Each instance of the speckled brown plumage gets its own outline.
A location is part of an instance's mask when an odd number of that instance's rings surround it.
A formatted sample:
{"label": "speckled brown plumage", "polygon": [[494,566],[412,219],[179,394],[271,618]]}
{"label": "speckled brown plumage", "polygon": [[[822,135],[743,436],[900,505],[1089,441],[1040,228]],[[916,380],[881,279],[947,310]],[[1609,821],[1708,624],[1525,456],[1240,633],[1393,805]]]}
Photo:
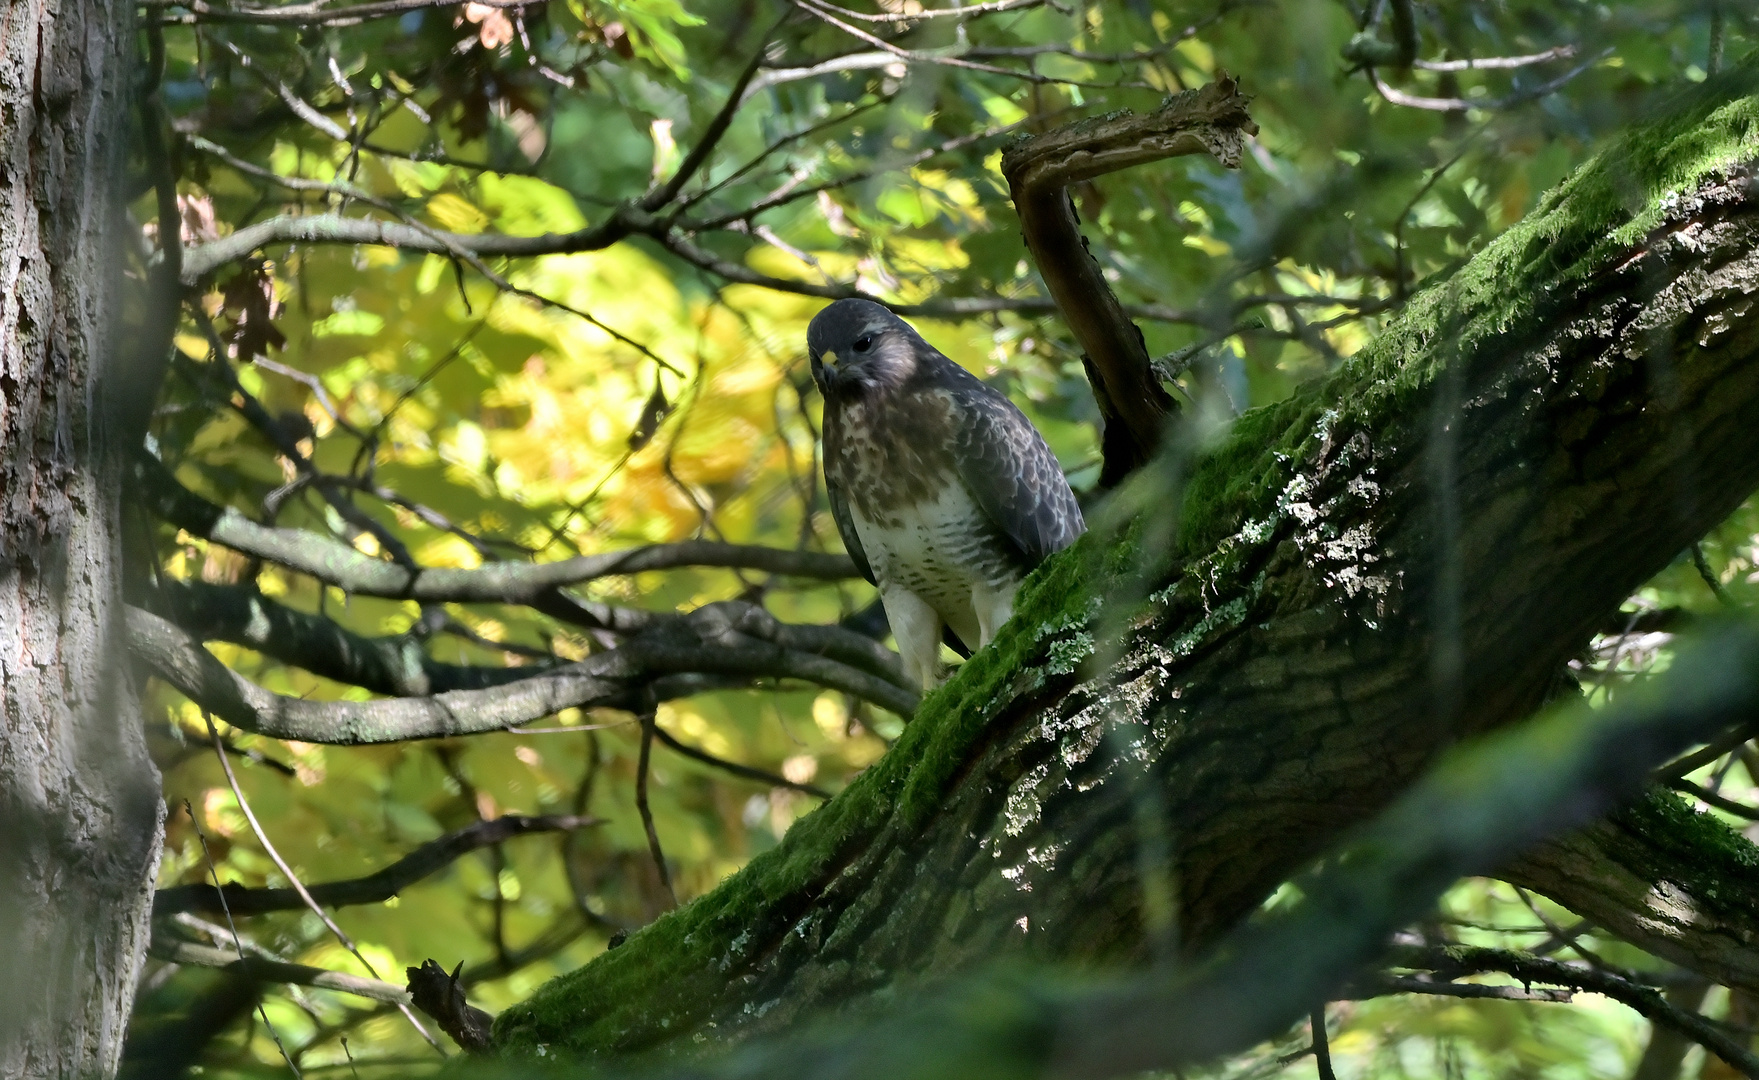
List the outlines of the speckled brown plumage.
{"label": "speckled brown plumage", "polygon": [[878,585],[907,669],[929,686],[938,679],[938,644],[942,620],[970,647],[982,647],[1010,612],[1014,591],[1027,571],[1085,530],[1080,510],[1054,456],[1037,431],[1012,403],[927,344],[910,326],[876,303],[849,299],[832,304],[814,319],[807,335],[814,376],[825,398],[825,478],[833,514],[848,551],[866,576]]}

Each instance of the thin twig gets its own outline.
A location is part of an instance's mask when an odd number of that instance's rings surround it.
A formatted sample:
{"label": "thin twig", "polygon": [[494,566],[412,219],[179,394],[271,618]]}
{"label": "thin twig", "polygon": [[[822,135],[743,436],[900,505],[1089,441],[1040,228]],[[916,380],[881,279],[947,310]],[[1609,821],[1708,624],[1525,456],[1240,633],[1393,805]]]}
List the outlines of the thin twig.
{"label": "thin twig", "polygon": [[673,906],[677,907],[677,898],[654,822],[648,799],[648,787],[651,746],[657,726],[655,713],[651,710],[643,712],[639,718],[642,728],[635,792],[636,803],[646,834],[651,854],[661,883]]}
{"label": "thin twig", "polygon": [[1408,94],[1388,86],[1372,66],[1366,68],[1369,79],[1378,93],[1392,104],[1432,111],[1461,112],[1470,110],[1499,111],[1525,104],[1553,93],[1612,54],[1614,50],[1608,47],[1557,78],[1533,88],[1492,99],[1439,98]]}
{"label": "thin twig", "polygon": [[831,799],[831,793],[812,784],[797,782],[761,769],[720,758],[698,748],[685,744],[656,724],[653,729],[655,737],[670,748],[684,756],[741,777],[769,785],[799,791],[821,799]]}
{"label": "thin twig", "polygon": [[1316,1060],[1318,1080],[1337,1080],[1330,1057],[1325,1004],[1321,1003],[1311,1014],[1310,1021],[1312,1051]]}
{"label": "thin twig", "polygon": [[1722,582],[1710,566],[1704,553],[1702,543],[1697,541],[1690,548],[1694,568],[1719,602],[1728,607],[1738,607],[1728,594]]}
{"label": "thin twig", "polygon": [[215,910],[253,914],[296,909],[306,906],[306,898],[330,907],[384,902],[472,851],[518,836],[557,832],[570,832],[602,823],[597,819],[573,815],[531,817],[507,815],[465,827],[422,845],[408,855],[368,876],[309,886],[302,892],[288,888],[248,888],[232,886],[213,893],[204,887],[188,886],[162,889],[154,896],[153,913],[155,918],[186,911]]}
{"label": "thin twig", "polygon": [[1415,60],[1412,66],[1422,70],[1440,72],[1454,72],[1476,70],[1508,70],[1545,63],[1550,61],[1574,56],[1577,50],[1574,44],[1565,44],[1539,53],[1504,57],[1472,58],[1445,61]]}
{"label": "thin twig", "polygon": [[[216,866],[199,821],[189,800],[185,798],[184,806],[197,835],[211,879],[217,892],[221,892]],[[267,1015],[265,1008],[259,996],[258,1013],[294,1077],[299,1080],[300,1073]],[[222,908],[240,963],[247,959],[243,942],[230,911],[223,903]],[[223,763],[225,759],[223,750],[220,755]]]}
{"label": "thin twig", "polygon": [[[230,788],[255,837],[283,875],[312,912],[316,914],[337,939],[363,966],[374,980],[381,978],[374,967],[361,953],[353,941],[311,896],[267,836],[242,792],[224,750],[212,715],[204,711],[204,718],[218,758]],[[400,1004],[399,1009],[425,1040],[443,1057],[449,1056],[408,1007]]]}
{"label": "thin twig", "polygon": [[999,0],[995,2],[943,9],[936,9],[905,13],[870,14],[853,11],[821,1],[822,6],[842,16],[870,23],[891,23],[916,22],[944,18],[964,18],[969,16],[1027,9],[1044,5],[1047,0]]}
{"label": "thin twig", "polygon": [[[299,3],[263,8],[215,6],[200,0],[147,0],[142,6],[148,9],[154,21],[165,24],[188,25],[204,22],[240,22],[245,23],[347,27],[372,19],[400,16],[409,12],[431,8],[456,6],[456,0],[381,0],[344,7],[332,7],[323,2]],[[534,0],[477,0],[487,6],[513,10],[531,4]],[[166,14],[169,8],[186,7],[190,15]]]}

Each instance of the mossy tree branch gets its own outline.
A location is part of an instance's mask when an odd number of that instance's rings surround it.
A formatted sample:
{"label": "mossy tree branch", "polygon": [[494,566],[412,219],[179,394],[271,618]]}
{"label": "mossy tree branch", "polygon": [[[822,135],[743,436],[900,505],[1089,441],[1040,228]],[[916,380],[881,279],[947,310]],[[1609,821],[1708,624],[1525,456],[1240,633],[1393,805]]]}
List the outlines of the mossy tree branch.
{"label": "mossy tree branch", "polygon": [[1646,951],[1731,988],[1759,994],[1759,847],[1709,814],[1696,812],[1678,794],[1654,788],[1640,801],[1576,833],[1550,841],[1520,857],[1501,872],[1508,879],[1542,893]]}
{"label": "mossy tree branch", "polygon": [[1721,629],[1682,653],[1667,677],[1601,711],[1581,703],[1451,752],[1369,825],[1342,839],[1330,856],[1294,880],[1299,899],[1240,926],[1194,957],[1168,958],[1140,972],[1097,976],[1091,972],[992,970],[776,1038],[755,1041],[726,1056],[699,1058],[675,1073],[704,1079],[770,1076],[872,1080],[902,1076],[980,1074],[997,1080],[1123,1076],[1203,1065],[1282,1033],[1315,1002],[1358,993],[1410,990],[1533,998],[1518,987],[1451,984],[1459,976],[1496,970],[1532,983],[1594,990],[1699,1041],[1749,1077],[1759,1078],[1759,1061],[1731,1031],[1668,1004],[1653,989],[1615,973],[1579,967],[1528,954],[1466,948],[1393,948],[1390,963],[1430,977],[1353,980],[1351,975],[1388,953],[1390,936],[1423,914],[1458,877],[1492,868],[1509,853],[1605,809],[1640,787],[1654,763],[1759,706],[1759,630],[1739,625]]}
{"label": "mossy tree branch", "polygon": [[496,1037],[508,1048],[543,1043],[602,1053],[779,1030],[819,1007],[858,998],[895,982],[944,976],[1007,956],[1139,962],[1177,941],[1188,951],[1214,943],[1347,828],[1380,812],[1449,744],[1528,716],[1546,696],[1555,674],[1627,595],[1759,486],[1759,322],[1749,315],[1759,283],[1759,212],[1748,177],[1759,152],[1759,80],[1750,66],[1716,79],[1607,151],[1447,281],[1418,294],[1394,324],[1323,383],[1240,419],[1226,442],[1188,462],[1171,450],[1122,489],[1117,504],[1145,508],[1121,535],[1093,534],[1037,571],[1002,634],[927,701],[889,755],[740,874],[499,1017]]}

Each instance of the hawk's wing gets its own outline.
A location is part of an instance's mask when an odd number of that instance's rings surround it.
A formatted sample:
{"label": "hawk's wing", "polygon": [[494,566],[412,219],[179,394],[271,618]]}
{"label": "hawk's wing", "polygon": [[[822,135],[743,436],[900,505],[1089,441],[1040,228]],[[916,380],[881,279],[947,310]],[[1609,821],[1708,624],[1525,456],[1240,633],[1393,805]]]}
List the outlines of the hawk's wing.
{"label": "hawk's wing", "polygon": [[941,381],[954,400],[960,428],[955,434],[955,457],[959,475],[988,518],[1016,545],[1029,568],[1035,566],[1054,552],[1071,545],[1086,529],[1081,510],[1056,458],[1030,421],[1005,397],[944,357],[948,371]]}
{"label": "hawk's wing", "polygon": [[826,470],[825,478],[827,494],[832,515],[848,554],[863,577],[871,583],[877,584],[875,576],[861,543],[846,500],[837,483],[832,477],[830,470]]}

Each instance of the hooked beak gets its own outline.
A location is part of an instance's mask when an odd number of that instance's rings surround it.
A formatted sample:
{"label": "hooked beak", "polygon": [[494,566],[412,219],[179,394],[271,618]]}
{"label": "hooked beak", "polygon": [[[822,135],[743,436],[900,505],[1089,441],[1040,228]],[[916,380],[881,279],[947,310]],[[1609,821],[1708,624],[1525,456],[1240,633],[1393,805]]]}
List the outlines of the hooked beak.
{"label": "hooked beak", "polygon": [[822,386],[827,388],[835,384],[839,373],[837,354],[833,351],[827,351],[813,357],[813,365],[819,374]]}

